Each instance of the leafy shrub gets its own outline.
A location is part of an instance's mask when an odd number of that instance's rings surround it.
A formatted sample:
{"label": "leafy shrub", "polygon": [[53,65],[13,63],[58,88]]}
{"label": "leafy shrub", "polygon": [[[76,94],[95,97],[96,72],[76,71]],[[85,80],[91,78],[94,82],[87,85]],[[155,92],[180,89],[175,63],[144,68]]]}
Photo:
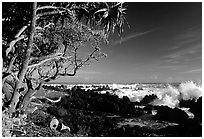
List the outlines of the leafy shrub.
{"label": "leafy shrub", "polygon": [[[25,115],[19,115],[19,117],[11,117],[8,111],[8,109],[5,109],[2,113],[2,136],[5,137],[11,137],[16,135],[13,135],[13,133],[15,130],[15,126],[19,127],[20,126],[25,125],[27,123],[26,120],[27,116]],[[23,133],[25,131],[19,131]]]}
{"label": "leafy shrub", "polygon": [[5,137],[11,137],[12,135],[13,123],[13,119],[9,117],[9,115],[7,111],[6,110],[2,112],[2,136]]}

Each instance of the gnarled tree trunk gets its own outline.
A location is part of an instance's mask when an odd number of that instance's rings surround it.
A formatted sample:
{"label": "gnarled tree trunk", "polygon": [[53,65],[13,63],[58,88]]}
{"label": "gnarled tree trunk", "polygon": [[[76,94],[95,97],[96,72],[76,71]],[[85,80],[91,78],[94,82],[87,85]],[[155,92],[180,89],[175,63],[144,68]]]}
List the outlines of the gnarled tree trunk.
{"label": "gnarled tree trunk", "polygon": [[28,106],[31,101],[31,98],[33,94],[34,93],[38,90],[30,89],[29,89],[25,95],[22,102],[21,106],[21,110],[25,112],[26,111]]}
{"label": "gnarled tree trunk", "polygon": [[21,106],[21,110],[25,112],[26,111],[28,106],[31,101],[33,94],[35,94],[41,87],[41,83],[38,85],[39,86],[34,89],[32,86],[32,83],[30,79],[28,78],[26,78],[27,85],[28,89],[26,93],[23,98]]}
{"label": "gnarled tree trunk", "polygon": [[33,13],[32,18],[31,31],[28,44],[25,56],[24,62],[22,64],[21,70],[19,72],[19,79],[16,84],[13,94],[12,99],[10,105],[9,112],[11,113],[15,112],[17,103],[18,103],[20,95],[19,90],[22,86],[22,83],[27,71],[30,57],[31,53],[31,52],[33,41],[34,34],[35,30],[36,18],[36,14],[37,2],[34,2],[33,5]]}

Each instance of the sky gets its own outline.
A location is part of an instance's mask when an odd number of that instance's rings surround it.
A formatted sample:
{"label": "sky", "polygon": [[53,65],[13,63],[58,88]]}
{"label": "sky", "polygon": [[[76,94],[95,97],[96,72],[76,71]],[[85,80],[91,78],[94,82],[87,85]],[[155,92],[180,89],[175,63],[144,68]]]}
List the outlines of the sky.
{"label": "sky", "polygon": [[183,2],[179,3],[167,2],[163,3],[155,2],[152,3],[148,2],[133,2],[125,4],[129,7],[127,7],[127,13],[126,18],[131,28],[125,26],[123,35],[121,40],[116,33],[111,35],[109,39],[110,44],[101,46],[103,52],[107,53],[107,57],[100,60],[101,61],[93,62],[89,67],[84,67],[78,71],[77,75],[73,77],[64,77],[57,80],[56,82],[71,83],[149,83],[172,82],[181,82],[191,80],[198,82],[202,81],[202,2]]}

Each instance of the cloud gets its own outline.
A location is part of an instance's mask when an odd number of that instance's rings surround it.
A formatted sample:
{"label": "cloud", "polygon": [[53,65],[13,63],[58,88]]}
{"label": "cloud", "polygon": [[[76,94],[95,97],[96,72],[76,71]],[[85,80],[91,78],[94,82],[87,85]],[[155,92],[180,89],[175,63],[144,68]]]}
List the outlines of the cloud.
{"label": "cloud", "polygon": [[187,29],[182,33],[177,35],[176,37],[178,40],[182,40],[187,41],[185,40],[191,41],[198,40],[202,38],[202,29],[199,27],[192,27]]}
{"label": "cloud", "polygon": [[[164,69],[170,71],[176,71],[180,73],[194,73],[200,70],[190,70],[197,67],[198,67],[202,64],[202,60],[201,57],[202,53],[201,51],[202,49],[201,44],[199,44],[193,47],[181,49],[170,53],[160,58],[161,59],[157,61],[158,66],[156,66],[160,69]],[[182,72],[185,71],[188,70],[188,72]]]}
{"label": "cloud", "polygon": [[201,63],[202,59],[201,60],[202,52],[202,29],[198,27],[191,27],[193,28],[189,28],[179,34],[177,34],[172,40],[172,44],[174,45],[168,49],[166,49],[166,55],[162,56],[160,62],[164,64],[180,66],[181,67],[185,65],[189,65],[190,66]]}
{"label": "cloud", "polygon": [[195,69],[182,72],[183,73],[189,73],[202,72],[202,68],[197,68],[199,69]]}
{"label": "cloud", "polygon": [[175,38],[172,39],[172,47],[165,49],[164,53],[156,63],[157,64],[157,69],[163,69],[174,72],[176,71],[178,73],[186,73],[193,74],[198,73],[203,70],[202,69],[198,69],[202,64],[202,38],[201,29],[199,28],[189,28],[191,29],[187,29],[179,34],[176,35]]}
{"label": "cloud", "polygon": [[174,46],[170,47],[170,50],[182,49],[180,48],[184,47],[188,47],[188,46],[196,43],[199,42],[201,43],[202,37],[202,30],[201,28],[193,27],[191,28],[186,29],[184,32],[183,32],[175,36],[176,37],[172,40],[176,43]]}
{"label": "cloud", "polygon": [[192,44],[192,46],[190,47],[183,47],[182,49],[170,52],[170,53],[162,57],[162,58],[164,62],[168,62],[174,64],[181,64],[185,62],[191,62],[197,60],[199,60],[202,54],[201,52],[202,50],[202,44],[200,43],[196,43],[198,44]]}
{"label": "cloud", "polygon": [[[154,61],[147,67],[155,67],[155,69],[163,71],[169,71],[171,73],[186,73],[193,74],[198,73],[202,70],[200,69],[196,69],[202,65],[202,39],[201,28],[199,28],[193,27],[195,28],[190,28],[174,36],[174,37],[171,41],[172,47],[167,47],[169,48],[163,47],[165,48],[162,52],[164,53],[156,60],[158,61]],[[169,45],[167,42],[167,46]]]}
{"label": "cloud", "polygon": [[114,46],[118,44],[121,44],[127,41],[136,37],[138,37],[148,34],[157,30],[158,29],[154,29],[147,31],[138,33],[138,32],[131,34],[129,34],[123,38],[122,38],[119,40],[117,40],[112,43],[111,42],[111,46]]}

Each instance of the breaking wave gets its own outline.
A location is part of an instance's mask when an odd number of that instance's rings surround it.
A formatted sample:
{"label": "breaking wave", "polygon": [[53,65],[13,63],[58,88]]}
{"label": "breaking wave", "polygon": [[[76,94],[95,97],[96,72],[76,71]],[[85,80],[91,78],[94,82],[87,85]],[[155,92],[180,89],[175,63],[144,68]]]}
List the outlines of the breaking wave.
{"label": "breaking wave", "polygon": [[202,97],[202,87],[198,85],[191,81],[187,81],[189,82],[183,83],[179,86],[179,91],[181,92],[181,96],[183,100],[187,100],[191,99],[190,100],[194,99],[197,100],[201,95]]}
{"label": "breaking wave", "polygon": [[[141,84],[138,86],[137,84],[130,86],[129,85],[129,89],[125,89],[123,88],[128,88],[128,85],[122,85],[114,84],[113,87],[115,96],[116,95],[120,98],[124,97],[122,96],[126,96],[133,102],[141,102],[145,96],[152,95],[154,94],[158,97],[148,104],[155,105],[165,105],[171,107],[171,108],[178,107],[181,100],[195,100],[195,101],[200,97],[202,96],[202,87],[192,81],[186,81],[188,82],[183,82],[179,84],[175,85],[170,84],[164,85],[166,84],[159,84],[159,86],[154,84]],[[143,89],[138,90],[138,87]]]}
{"label": "breaking wave", "polygon": [[180,99],[181,100],[193,100],[193,98],[196,102],[198,98],[202,96],[202,87],[192,81],[188,81],[180,84],[178,88],[175,87],[169,84],[166,89],[161,90],[161,92],[156,94],[157,95],[157,99],[156,99],[151,103],[154,105],[166,105],[173,108],[179,106]]}
{"label": "breaking wave", "polygon": [[161,91],[161,92],[157,94],[157,99],[156,99],[151,103],[154,105],[166,105],[170,107],[174,107],[178,106],[179,102],[179,99],[180,93],[178,89],[170,85],[168,85],[167,88],[166,88],[162,90]]}

